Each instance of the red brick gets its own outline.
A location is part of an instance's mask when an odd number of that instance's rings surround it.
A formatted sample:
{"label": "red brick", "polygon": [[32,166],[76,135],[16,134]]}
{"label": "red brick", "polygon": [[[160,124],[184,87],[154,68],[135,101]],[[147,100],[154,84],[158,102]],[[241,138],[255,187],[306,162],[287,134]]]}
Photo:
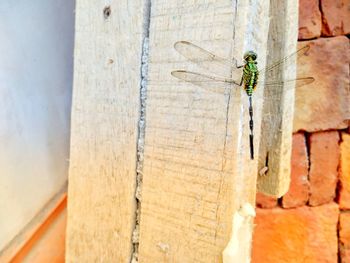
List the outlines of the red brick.
{"label": "red brick", "polygon": [[338,207],[335,203],[332,203],[317,207],[311,207],[305,206],[292,209],[283,209],[279,208],[269,209],[257,209],[256,225],[253,238],[253,244],[252,263],[268,263],[275,262],[282,263],[299,262],[308,263],[337,262],[338,243],[337,234],[337,228],[339,212]]}
{"label": "red brick", "polygon": [[304,41],[299,43],[300,47],[304,46],[307,44],[311,46],[306,56],[302,56],[298,61],[298,77],[311,76],[315,78],[314,83],[296,88],[296,98],[294,120],[294,133],[301,130],[310,132],[334,129],[343,129],[348,127],[347,121],[350,117],[349,71],[350,53],[349,39],[343,36],[338,37],[325,38],[309,41]]}
{"label": "red brick", "polygon": [[310,194],[309,205],[315,206],[331,202],[335,198],[336,192],[336,188],[338,177],[338,168],[340,155],[339,142],[339,135],[337,131],[331,131],[327,132],[313,133],[310,137],[310,153],[311,165],[309,174],[310,188]]}
{"label": "red brick", "polygon": [[322,35],[327,36],[333,36],[349,34],[350,32],[350,0],[321,0],[321,6],[323,15],[322,20],[323,23],[322,28]]}
{"label": "red brick", "polygon": [[258,192],[256,196],[256,203],[257,207],[264,208],[272,208],[277,206],[277,199],[274,197],[268,196],[262,193]]}
{"label": "red brick", "polygon": [[321,17],[321,13],[319,9],[319,1],[317,0],[299,0],[299,34],[298,38],[301,39],[307,39],[319,37],[321,35],[322,21]]}
{"label": "red brick", "polygon": [[340,179],[339,201],[340,208],[343,209],[350,209],[350,135],[345,133],[342,133],[342,141],[340,147],[341,154],[340,169],[339,175]]}
{"label": "red brick", "polygon": [[283,208],[290,208],[304,205],[307,203],[309,195],[308,169],[308,164],[309,164],[307,151],[305,137],[303,133],[293,134],[292,154],[291,165],[291,182],[289,190],[286,195],[283,196],[282,203]]}
{"label": "red brick", "polygon": [[339,248],[340,258],[342,263],[349,263],[350,261],[350,211],[346,211],[348,212],[343,212],[340,214],[339,223]]}

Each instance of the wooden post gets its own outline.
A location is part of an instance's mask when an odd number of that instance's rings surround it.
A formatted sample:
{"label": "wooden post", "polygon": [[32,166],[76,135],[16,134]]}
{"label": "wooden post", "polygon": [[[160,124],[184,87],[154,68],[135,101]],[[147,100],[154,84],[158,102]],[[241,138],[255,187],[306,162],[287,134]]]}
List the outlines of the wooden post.
{"label": "wooden post", "polygon": [[[67,262],[89,262],[93,261],[114,262],[222,262],[249,262],[251,246],[258,167],[258,158],[250,159],[249,146],[248,97],[243,89],[237,88],[222,93],[215,93],[186,82],[182,82],[172,77],[170,71],[178,69],[189,69],[209,74],[213,72],[200,68],[184,58],[174,48],[174,43],[181,40],[190,41],[222,57],[231,59],[235,56],[241,64],[245,50],[257,51],[259,68],[265,67],[269,22],[269,0],[225,0],[175,1],[155,0],[151,2],[148,68],[147,83],[144,78],[142,87],[147,89],[140,99],[141,46],[148,31],[142,24],[147,25],[142,4],[111,0],[107,7],[92,1],[77,0],[75,67],[68,211],[67,248]],[[263,87],[258,86],[254,95],[255,151],[259,152],[261,130]],[[229,76],[233,73],[229,70],[220,74]]]}
{"label": "wooden post", "polygon": [[133,251],[132,240],[132,233],[135,225],[136,207],[135,197],[138,125],[140,106],[140,72],[143,35],[143,1],[114,0],[108,1],[77,0],[76,5],[74,87],[72,114],[71,144],[68,200],[68,216],[66,258],[67,262],[129,262]]}

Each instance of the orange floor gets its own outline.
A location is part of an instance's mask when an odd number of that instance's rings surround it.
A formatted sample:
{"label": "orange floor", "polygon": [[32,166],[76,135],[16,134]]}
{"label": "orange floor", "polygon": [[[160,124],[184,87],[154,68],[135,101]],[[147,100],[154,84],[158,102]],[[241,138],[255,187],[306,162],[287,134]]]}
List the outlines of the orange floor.
{"label": "orange floor", "polygon": [[35,263],[54,263],[65,262],[65,235],[67,211],[66,212],[67,197],[65,192],[44,215],[20,235],[11,242],[10,246],[0,253],[0,262],[5,262],[18,263],[22,262]]}
{"label": "orange floor", "polygon": [[65,242],[66,215],[66,209],[64,209],[50,225],[39,239],[33,245],[28,253],[25,253],[25,255],[17,255],[12,262],[25,262],[46,263],[48,262],[53,263],[57,263],[64,262]]}

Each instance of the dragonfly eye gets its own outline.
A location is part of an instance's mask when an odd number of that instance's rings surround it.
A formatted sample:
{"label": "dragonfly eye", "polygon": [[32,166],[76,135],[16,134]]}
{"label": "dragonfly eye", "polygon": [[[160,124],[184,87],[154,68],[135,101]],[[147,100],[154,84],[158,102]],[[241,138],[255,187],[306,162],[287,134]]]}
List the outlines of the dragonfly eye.
{"label": "dragonfly eye", "polygon": [[257,54],[254,52],[252,52],[251,57],[254,61],[257,59]]}

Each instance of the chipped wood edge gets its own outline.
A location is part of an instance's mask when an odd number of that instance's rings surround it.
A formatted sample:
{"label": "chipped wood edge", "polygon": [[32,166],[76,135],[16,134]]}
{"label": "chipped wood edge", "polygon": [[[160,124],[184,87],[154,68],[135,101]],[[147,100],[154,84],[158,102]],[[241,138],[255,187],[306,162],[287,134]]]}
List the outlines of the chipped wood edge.
{"label": "chipped wood edge", "polygon": [[[223,252],[223,263],[244,262],[250,262],[251,239],[251,235],[253,231],[253,223],[255,215],[255,211],[253,206],[249,203],[245,203],[239,210],[234,213],[232,223],[232,230],[233,234],[227,246]],[[242,243],[250,245],[248,249],[240,250]]]}

